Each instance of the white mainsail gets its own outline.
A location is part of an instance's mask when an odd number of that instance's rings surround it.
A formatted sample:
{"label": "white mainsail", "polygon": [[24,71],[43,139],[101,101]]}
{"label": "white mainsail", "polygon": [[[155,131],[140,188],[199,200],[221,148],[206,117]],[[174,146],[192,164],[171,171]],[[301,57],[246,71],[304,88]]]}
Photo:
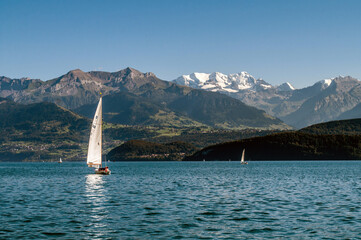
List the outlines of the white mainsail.
{"label": "white mainsail", "polygon": [[244,163],[245,149],[243,149],[241,160],[241,163]]}
{"label": "white mainsail", "polygon": [[102,162],[102,97],[101,97],[98,104],[92,124],[90,135],[88,148],[87,163],[89,167],[94,167],[98,168],[101,166]]}

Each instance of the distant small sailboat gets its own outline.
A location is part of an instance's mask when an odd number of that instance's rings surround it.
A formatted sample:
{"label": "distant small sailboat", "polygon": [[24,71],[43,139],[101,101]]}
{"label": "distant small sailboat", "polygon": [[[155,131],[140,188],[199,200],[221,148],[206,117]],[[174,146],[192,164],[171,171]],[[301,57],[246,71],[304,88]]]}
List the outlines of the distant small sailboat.
{"label": "distant small sailboat", "polygon": [[243,149],[241,160],[241,164],[248,164],[248,162],[245,162],[244,159],[245,153],[245,149]]}
{"label": "distant small sailboat", "polygon": [[102,98],[101,96],[93,119],[90,136],[89,141],[87,159],[87,163],[88,167],[94,167],[95,169],[95,173],[98,174],[103,174],[107,175],[111,174],[111,172],[107,166],[103,167],[102,166]]}
{"label": "distant small sailboat", "polygon": [[62,163],[62,159],[60,158],[58,162],[58,163]]}

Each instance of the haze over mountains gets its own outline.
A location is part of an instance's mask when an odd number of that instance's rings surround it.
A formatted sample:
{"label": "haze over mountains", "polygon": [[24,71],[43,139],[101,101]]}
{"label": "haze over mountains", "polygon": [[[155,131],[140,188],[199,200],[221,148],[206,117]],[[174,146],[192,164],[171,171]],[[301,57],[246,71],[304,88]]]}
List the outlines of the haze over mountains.
{"label": "haze over mountains", "polygon": [[95,111],[96,104],[99,98],[99,92],[103,93],[103,103],[104,121],[133,125],[141,125],[206,126],[224,128],[246,128],[253,127],[267,129],[285,129],[289,127],[277,119],[256,108],[247,105],[238,100],[222,94],[199,90],[158,79],[153,73],[142,73],[130,67],[117,72],[102,72],[98,71],[84,72],[78,69],[51,80],[45,81],[33,79],[11,79],[4,77],[0,77],[0,97],[6,97],[20,103],[52,102],[88,117],[92,117]]}
{"label": "haze over mountains", "polygon": [[314,85],[300,89],[296,89],[289,83],[285,83],[279,86],[273,86],[261,79],[256,79],[251,75],[245,72],[227,75],[218,72],[210,74],[198,73],[193,73],[189,75],[184,75],[172,81],[179,84],[193,87],[194,88],[223,93],[240,100],[248,105],[256,107],[265,111],[269,114],[279,118],[289,125],[299,128],[317,123],[340,119],[358,118],[361,117],[361,82],[358,80],[349,76],[323,80],[315,83]]}

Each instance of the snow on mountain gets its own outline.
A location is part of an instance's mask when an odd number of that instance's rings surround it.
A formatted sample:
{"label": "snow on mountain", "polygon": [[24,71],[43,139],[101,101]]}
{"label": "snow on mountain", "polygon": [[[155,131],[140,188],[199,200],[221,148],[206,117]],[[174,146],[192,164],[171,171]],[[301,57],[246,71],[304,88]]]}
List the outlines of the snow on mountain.
{"label": "snow on mountain", "polygon": [[181,85],[185,85],[194,88],[202,89],[210,91],[220,91],[232,93],[233,92],[238,92],[242,90],[255,90],[258,86],[262,89],[272,88],[273,86],[267,83],[261,79],[256,79],[251,75],[246,72],[242,72],[228,75],[218,72],[209,73],[197,73],[197,72],[187,75],[183,75],[172,81]]}
{"label": "snow on mountain", "polygon": [[[185,85],[193,88],[216,92],[217,91],[232,94],[246,91],[250,91],[257,92],[260,90],[275,89],[276,91],[287,92],[297,90],[288,81],[278,86],[273,86],[262,79],[257,79],[248,73],[243,71],[243,72],[232,74],[224,74],[219,72],[207,73],[200,73],[196,72],[188,75],[183,75],[172,81],[181,85]],[[336,78],[326,79],[316,82],[314,86],[318,86],[320,90],[328,88]]]}
{"label": "snow on mountain", "polygon": [[335,78],[331,79],[325,79],[318,82],[322,84],[322,88],[324,89],[330,86],[333,81]]}
{"label": "snow on mountain", "polygon": [[288,82],[282,84],[278,86],[277,85],[277,90],[282,91],[292,91],[296,89]]}

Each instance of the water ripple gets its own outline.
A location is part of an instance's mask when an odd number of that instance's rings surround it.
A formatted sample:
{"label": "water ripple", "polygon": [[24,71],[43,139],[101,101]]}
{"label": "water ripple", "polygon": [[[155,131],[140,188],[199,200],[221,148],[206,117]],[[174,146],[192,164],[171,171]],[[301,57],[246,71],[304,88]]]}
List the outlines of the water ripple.
{"label": "water ripple", "polygon": [[94,175],[83,163],[65,163],[61,164],[43,163],[0,163],[0,189],[2,189],[0,219],[3,224],[0,228],[0,239],[42,239],[47,238],[72,239],[248,239],[360,239],[361,225],[361,162],[252,162],[245,167],[233,162],[184,163],[180,162],[143,163],[110,163],[113,175],[107,176]]}

